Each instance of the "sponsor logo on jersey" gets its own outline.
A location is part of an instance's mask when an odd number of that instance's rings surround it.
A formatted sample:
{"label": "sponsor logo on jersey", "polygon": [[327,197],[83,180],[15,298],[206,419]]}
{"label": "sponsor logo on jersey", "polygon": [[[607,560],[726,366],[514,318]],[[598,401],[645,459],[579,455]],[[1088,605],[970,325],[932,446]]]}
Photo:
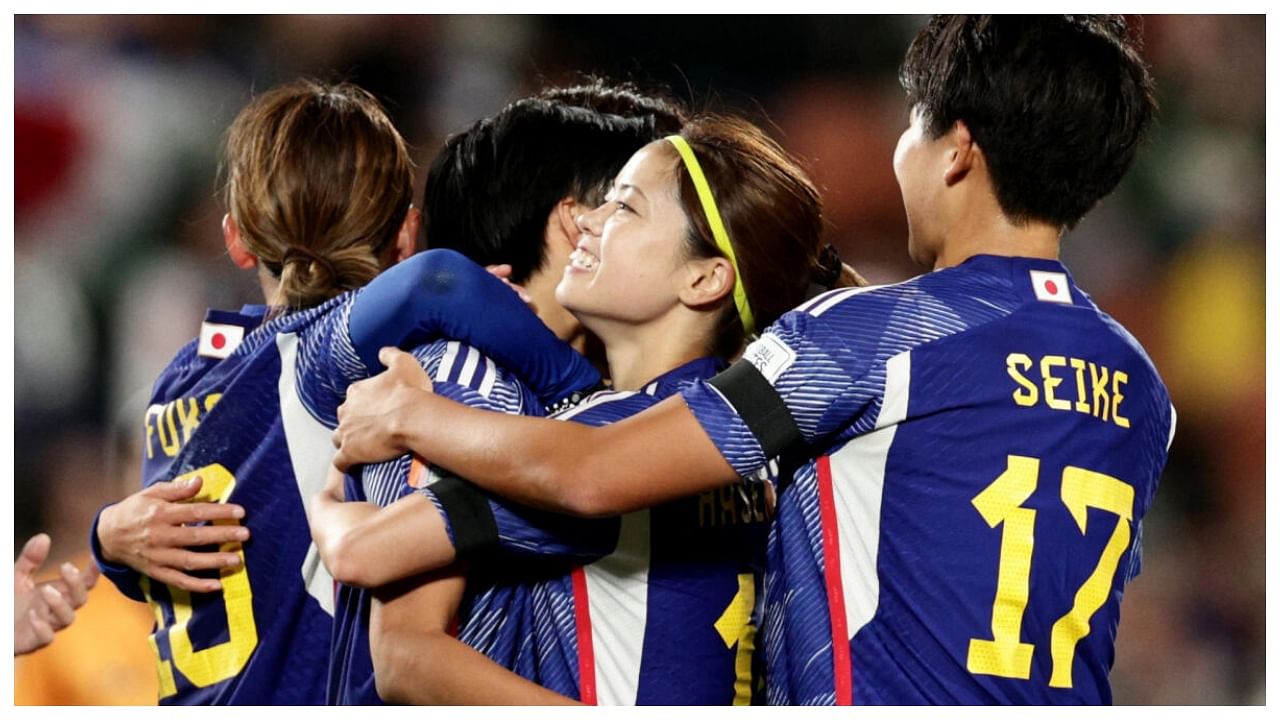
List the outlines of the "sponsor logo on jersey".
{"label": "sponsor logo on jersey", "polygon": [[767,380],[772,384],[793,364],[796,358],[796,352],[775,336],[766,333],[748,347],[743,357],[754,365]]}

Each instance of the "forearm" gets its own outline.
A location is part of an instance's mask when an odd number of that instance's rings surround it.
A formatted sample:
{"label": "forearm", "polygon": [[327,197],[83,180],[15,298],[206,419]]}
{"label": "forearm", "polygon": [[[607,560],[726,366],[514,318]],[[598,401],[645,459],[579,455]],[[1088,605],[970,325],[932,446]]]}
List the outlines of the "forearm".
{"label": "forearm", "polygon": [[427,705],[568,705],[579,704],[571,699],[540,686],[511,672],[457,639],[440,630],[425,631],[419,630],[398,635],[395,642],[375,658],[375,674],[378,693],[387,703]]}
{"label": "forearm", "polygon": [[553,420],[503,415],[472,409],[423,391],[394,424],[397,443],[493,492],[528,505],[576,515],[597,516],[619,514],[739,481],[680,398],[671,398],[646,412],[606,427],[594,427]]}
{"label": "forearm", "polygon": [[530,705],[575,704],[570,699],[539,686],[509,671],[447,633],[447,627],[457,612],[466,583],[463,569],[455,566],[439,573],[413,579],[381,590],[373,601],[370,614],[370,648],[378,694],[387,702],[409,704],[461,705]]}
{"label": "forearm", "polygon": [[356,587],[375,587],[449,564],[456,555],[435,505],[419,494],[414,493],[385,508],[364,502],[340,502],[329,493],[323,492],[313,501],[312,535],[322,560],[336,581]]}

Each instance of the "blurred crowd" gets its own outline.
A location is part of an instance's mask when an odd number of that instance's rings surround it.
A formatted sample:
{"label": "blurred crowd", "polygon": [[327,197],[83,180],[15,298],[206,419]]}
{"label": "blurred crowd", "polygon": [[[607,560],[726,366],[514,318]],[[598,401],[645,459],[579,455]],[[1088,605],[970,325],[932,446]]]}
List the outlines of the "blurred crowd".
{"label": "blurred crowd", "polygon": [[[890,159],[908,115],[895,74],[920,17],[385,17],[46,17],[16,16],[14,22],[15,544],[42,530],[53,536],[53,560],[85,561],[90,520],[99,506],[136,488],[142,414],[151,382],[175,351],[195,334],[205,309],[262,301],[256,280],[227,261],[221,240],[217,166],[222,131],[253,92],[301,75],[355,81],[382,98],[424,170],[443,138],[544,83],[570,82],[590,73],[664,90],[698,110],[726,110],[763,122],[785,146],[804,159],[825,193],[832,243],[872,282],[893,282],[921,272],[906,255],[906,225]],[[1265,30],[1263,16],[1146,16],[1146,56],[1159,86],[1158,126],[1130,176],[1063,241],[1063,257],[1081,286],[1139,338],[1161,370],[1178,409],[1178,428],[1161,488],[1143,529],[1144,569],[1124,598],[1113,681],[1120,704],[1252,704],[1265,702],[1265,369],[1264,350]],[[101,581],[78,621],[49,647],[17,662],[16,703],[154,703],[154,667],[146,640],[151,614]]]}

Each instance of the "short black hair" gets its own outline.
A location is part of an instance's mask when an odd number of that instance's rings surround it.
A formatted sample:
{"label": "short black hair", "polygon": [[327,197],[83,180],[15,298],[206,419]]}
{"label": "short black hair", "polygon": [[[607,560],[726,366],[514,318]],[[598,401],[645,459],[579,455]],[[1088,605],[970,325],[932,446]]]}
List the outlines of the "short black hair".
{"label": "short black hair", "polygon": [[909,104],[921,114],[927,136],[937,138],[962,119],[987,159],[998,201],[1006,216],[1015,224],[1035,220],[1071,229],[1100,199],[1112,191],[1128,169],[1156,111],[1153,81],[1140,54],[1141,32],[1120,16],[1011,16],[955,15],[934,17],[915,37],[901,67],[900,76]]}
{"label": "short black hair", "polygon": [[496,114],[449,138],[429,169],[423,205],[427,247],[455,249],[481,264],[512,264],[511,282],[522,283],[545,262],[544,234],[548,216],[558,202],[569,196],[591,205],[601,202],[615,174],[637,150],[654,140],[680,130],[684,116],[673,101],[640,92],[630,85],[613,85],[598,80],[577,86],[548,88],[531,97],[515,101]]}

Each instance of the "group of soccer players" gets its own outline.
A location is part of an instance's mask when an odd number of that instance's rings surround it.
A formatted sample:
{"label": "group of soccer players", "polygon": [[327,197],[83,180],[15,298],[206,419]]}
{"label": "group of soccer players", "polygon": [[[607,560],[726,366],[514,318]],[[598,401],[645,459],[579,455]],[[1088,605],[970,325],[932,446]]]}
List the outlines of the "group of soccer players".
{"label": "group of soccer players", "polygon": [[[124,592],[153,606],[161,704],[466,703],[733,704],[1106,703],[1123,587],[1140,570],[1140,528],[1166,457],[1175,417],[1162,381],[1138,343],[1079,290],[1057,259],[1060,237],[1120,181],[1155,113],[1151,82],[1131,29],[1118,17],[937,16],[914,39],[900,72],[912,114],[893,159],[907,214],[911,257],[934,272],[897,285],[869,287],[824,244],[821,196],[801,168],[759,129],[738,118],[685,116],[669,102],[605,84],[543,90],[452,136],[431,165],[421,212],[411,204],[412,168],[403,142],[372,96],[352,86],[296,82],[260,95],[239,115],[227,136],[224,235],[231,260],[261,277],[266,305],[208,314],[199,337],[181,351],[154,385],[141,491],[99,513],[91,538],[102,571]],[[421,223],[431,250],[412,256]]]}

